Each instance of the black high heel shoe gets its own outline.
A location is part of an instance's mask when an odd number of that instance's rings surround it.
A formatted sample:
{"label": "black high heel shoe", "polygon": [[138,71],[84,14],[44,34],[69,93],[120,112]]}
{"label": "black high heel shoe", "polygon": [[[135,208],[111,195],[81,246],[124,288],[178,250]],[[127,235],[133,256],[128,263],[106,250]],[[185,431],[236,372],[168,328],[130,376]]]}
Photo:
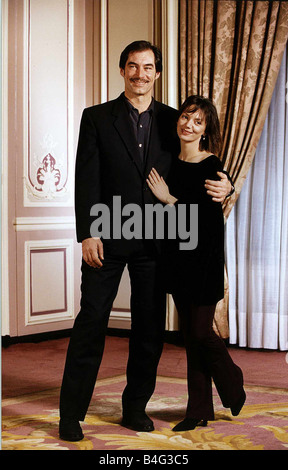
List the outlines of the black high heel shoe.
{"label": "black high heel shoe", "polygon": [[177,424],[172,430],[176,432],[192,430],[196,428],[196,426],[201,426],[206,427],[207,425],[207,420],[202,420],[190,418],[185,418],[185,419]]}
{"label": "black high heel shoe", "polygon": [[241,396],[237,402],[234,406],[230,408],[233,416],[238,416],[246,400],[246,394],[244,390],[243,389],[243,394],[242,392]]}

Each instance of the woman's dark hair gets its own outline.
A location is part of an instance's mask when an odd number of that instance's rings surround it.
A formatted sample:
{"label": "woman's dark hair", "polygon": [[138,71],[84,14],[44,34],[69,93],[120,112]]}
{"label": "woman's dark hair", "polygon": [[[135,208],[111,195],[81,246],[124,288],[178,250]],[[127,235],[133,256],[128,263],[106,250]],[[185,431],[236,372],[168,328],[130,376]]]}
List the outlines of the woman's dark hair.
{"label": "woman's dark hair", "polygon": [[222,148],[222,139],[220,129],[220,125],[216,107],[210,99],[197,95],[190,95],[184,102],[181,106],[179,110],[179,117],[184,113],[193,113],[198,110],[202,110],[206,123],[205,138],[200,140],[199,146],[199,150],[202,151],[204,150],[213,152],[215,155],[219,156]]}
{"label": "woman's dark hair", "polygon": [[130,44],[125,48],[121,54],[119,64],[120,69],[124,69],[130,53],[133,52],[141,52],[147,50],[152,50],[154,54],[155,58],[155,64],[156,72],[162,72],[162,54],[160,50],[157,46],[152,45],[150,42],[143,40],[138,40],[140,41],[135,41]]}

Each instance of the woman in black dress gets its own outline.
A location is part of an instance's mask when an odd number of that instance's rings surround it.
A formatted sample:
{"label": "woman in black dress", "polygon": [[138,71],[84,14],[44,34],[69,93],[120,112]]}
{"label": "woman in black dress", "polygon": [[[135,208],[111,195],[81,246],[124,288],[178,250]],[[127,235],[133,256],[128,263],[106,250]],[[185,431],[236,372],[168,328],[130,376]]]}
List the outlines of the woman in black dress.
{"label": "woman in black dress", "polygon": [[213,320],[217,302],[224,297],[224,223],[221,203],[213,201],[207,194],[204,186],[207,179],[217,180],[222,167],[221,163],[217,156],[221,149],[221,139],[219,121],[216,109],[209,99],[193,95],[184,102],[179,112],[177,131],[181,145],[181,152],[171,171],[167,184],[154,168],[151,172],[147,181],[151,190],[162,203],[175,205],[176,211],[181,205],[186,204],[187,226],[190,226],[189,215],[189,204],[198,204],[198,246],[191,250],[183,249],[180,238],[166,241],[164,253],[165,274],[167,273],[167,291],[171,293],[178,312],[183,333],[187,357],[188,401],[185,419],[174,427],[174,431],[192,430],[198,425],[207,425],[207,420],[214,420],[214,413],[212,395],[212,377],[224,407],[230,408],[233,415],[238,415],[247,397],[243,388],[243,375],[241,369],[233,362],[223,341],[213,330]]}

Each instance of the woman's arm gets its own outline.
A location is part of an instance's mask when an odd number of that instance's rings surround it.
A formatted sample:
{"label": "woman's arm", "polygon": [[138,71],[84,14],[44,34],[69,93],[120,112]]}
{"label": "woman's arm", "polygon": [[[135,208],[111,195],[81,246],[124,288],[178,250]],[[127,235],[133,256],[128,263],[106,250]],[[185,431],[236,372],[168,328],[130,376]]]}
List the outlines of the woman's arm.
{"label": "woman's arm", "polygon": [[161,202],[165,204],[174,205],[177,200],[175,197],[170,194],[169,189],[166,183],[163,178],[158,173],[153,167],[146,181],[149,187],[153,193]]}

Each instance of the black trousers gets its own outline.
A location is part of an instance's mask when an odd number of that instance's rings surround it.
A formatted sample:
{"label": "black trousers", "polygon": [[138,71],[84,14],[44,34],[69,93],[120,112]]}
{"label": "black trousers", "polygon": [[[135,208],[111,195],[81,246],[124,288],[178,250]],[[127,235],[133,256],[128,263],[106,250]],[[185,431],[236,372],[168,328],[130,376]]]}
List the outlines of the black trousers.
{"label": "black trousers", "polygon": [[147,403],[154,391],[158,364],[162,351],[165,326],[165,293],[162,288],[157,257],[150,254],[143,244],[125,257],[112,255],[104,248],[105,259],[102,268],[96,270],[82,261],[81,309],[75,321],[70,340],[68,349],[60,396],[60,417],[73,417],[80,421],[84,421],[93,392],[104,349],[107,326],[112,305],[116,295],[124,268],[127,264],[129,272],[131,285],[131,330],[129,344],[129,355],[126,373],[127,377],[127,384],[122,397],[123,407],[123,413],[129,413],[135,411],[144,411]]}
{"label": "black trousers", "polygon": [[195,305],[182,293],[174,293],[173,298],[178,312],[182,327],[186,351],[187,361],[188,402],[186,412],[186,417],[197,419],[214,420],[214,412],[212,392],[212,378],[224,407],[230,408],[237,403],[243,392],[243,375],[241,370],[233,361],[228,351],[224,342],[213,330],[213,322],[215,311],[215,305]]}

